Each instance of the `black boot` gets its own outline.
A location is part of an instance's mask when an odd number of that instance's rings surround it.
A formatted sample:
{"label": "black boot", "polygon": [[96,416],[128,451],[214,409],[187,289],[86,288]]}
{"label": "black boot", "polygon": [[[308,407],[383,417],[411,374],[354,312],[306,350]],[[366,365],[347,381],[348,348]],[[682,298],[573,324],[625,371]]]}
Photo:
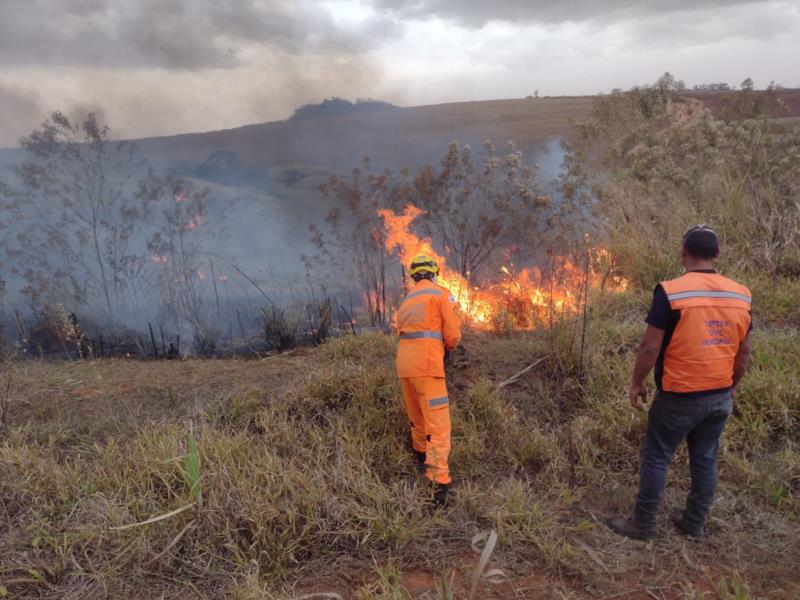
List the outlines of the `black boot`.
{"label": "black boot", "polygon": [[609,523],[609,525],[613,531],[622,536],[638,540],[649,540],[655,536],[655,531],[652,529],[643,529],[636,525],[633,519],[621,517],[612,519]]}
{"label": "black boot", "polygon": [[436,484],[436,488],[433,495],[433,503],[434,507],[438,509],[446,507],[448,503],[449,497],[449,484]]}
{"label": "black boot", "polygon": [[683,513],[680,511],[676,511],[671,516],[671,520],[679,532],[691,540],[700,542],[705,540],[705,528],[701,526],[699,527],[691,525],[684,520]]}
{"label": "black boot", "polygon": [[418,450],[413,450],[415,459],[416,469],[422,474],[424,474],[426,470],[426,453],[417,451]]}

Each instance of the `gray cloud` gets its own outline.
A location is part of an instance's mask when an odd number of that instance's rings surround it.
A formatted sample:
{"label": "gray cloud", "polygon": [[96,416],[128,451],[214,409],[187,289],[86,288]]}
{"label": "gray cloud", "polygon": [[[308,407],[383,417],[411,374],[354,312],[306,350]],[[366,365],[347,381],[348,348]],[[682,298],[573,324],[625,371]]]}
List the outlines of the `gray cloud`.
{"label": "gray cloud", "polygon": [[228,68],[243,64],[248,47],[262,47],[292,54],[303,53],[351,54],[360,52],[374,40],[391,34],[398,29],[391,18],[379,15],[357,31],[341,31],[328,13],[309,0],[174,0],[167,2],[156,0],[81,0],[56,4],[50,0],[3,0],[0,4],[0,63],[19,65],[51,65],[118,67],[154,67],[170,69]]}
{"label": "gray cloud", "polygon": [[761,84],[773,79],[789,85],[796,84],[794,61],[800,28],[800,8],[795,1],[750,3],[734,0],[573,1],[541,0],[223,0],[0,0],[0,147],[13,145],[40,123],[45,113],[55,109],[69,111],[82,106],[104,107],[115,136],[141,136],[216,129],[284,118],[298,105],[332,96],[381,98],[400,104],[421,104],[527,95],[537,88],[551,95],[592,93],[649,82],[667,69],[691,84],[726,80],[734,84],[751,75]]}
{"label": "gray cloud", "polygon": [[635,41],[642,46],[681,47],[714,43],[733,38],[740,40],[766,40],[777,41],[780,36],[788,35],[797,39],[800,31],[800,6],[789,7],[776,3],[765,3],[756,10],[750,10],[754,7],[732,7],[726,10],[709,11],[701,18],[690,12],[671,15],[668,28],[664,21],[656,16],[639,20],[635,28]]}
{"label": "gray cloud", "polygon": [[653,15],[707,9],[724,9],[728,7],[748,3],[753,0],[649,0],[645,2],[633,0],[608,0],[601,2],[594,0],[497,0],[490,2],[483,0],[376,0],[376,5],[401,18],[412,18],[423,19],[434,17],[451,20],[468,27],[480,27],[492,21],[553,23],[591,21],[613,21]]}

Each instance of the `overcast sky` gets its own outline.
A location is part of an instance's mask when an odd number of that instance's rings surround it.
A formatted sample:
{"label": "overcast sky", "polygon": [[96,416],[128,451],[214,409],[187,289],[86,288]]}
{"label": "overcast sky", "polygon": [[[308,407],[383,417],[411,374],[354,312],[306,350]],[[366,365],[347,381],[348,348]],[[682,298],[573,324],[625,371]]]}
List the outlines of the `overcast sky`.
{"label": "overcast sky", "polygon": [[12,146],[55,108],[75,114],[92,109],[101,112],[118,138],[218,129],[284,118],[298,105],[333,96],[378,98],[402,105],[527,96],[538,89],[541,95],[590,94],[652,82],[667,69],[690,85],[722,81],[736,84],[751,76],[760,88],[772,81],[800,88],[800,0],[756,2],[716,0],[597,0],[0,0],[0,146]]}

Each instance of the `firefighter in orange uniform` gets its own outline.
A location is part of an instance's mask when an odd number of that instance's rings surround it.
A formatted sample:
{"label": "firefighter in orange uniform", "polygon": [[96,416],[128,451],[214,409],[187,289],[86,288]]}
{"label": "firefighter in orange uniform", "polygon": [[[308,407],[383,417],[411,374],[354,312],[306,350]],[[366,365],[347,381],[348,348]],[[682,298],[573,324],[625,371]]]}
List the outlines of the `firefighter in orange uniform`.
{"label": "firefighter in orange uniform", "polygon": [[450,291],[436,284],[436,277],[439,271],[437,263],[430,256],[420,255],[412,260],[409,273],[415,284],[400,306],[395,320],[399,337],[397,359],[397,373],[401,383],[405,406],[411,425],[411,439],[418,466],[435,485],[434,502],[437,507],[445,506],[451,479],[448,467],[451,429],[448,394],[445,381],[445,357],[460,341],[460,322],[454,311],[455,300]]}
{"label": "firefighter in orange uniform", "polygon": [[672,522],[681,533],[695,539],[704,539],[706,521],[715,495],[719,438],[732,411],[736,389],[746,369],[750,350],[751,312],[751,294],[748,288],[715,272],[714,261],[720,256],[717,234],[707,226],[698,225],[688,230],[683,238],[681,257],[686,272],[676,279],[665,281],[656,286],[651,307],[646,319],[648,325],[636,359],[629,400],[636,409],[644,409],[646,400],[645,377],[655,367],[656,394],[648,413],[646,434],[640,450],[639,489],[632,518],[616,518],[609,524],[618,534],[637,539],[647,539],[654,536],[658,503],[665,484],[668,466],[678,445],[685,439],[687,443],[691,475],[691,487],[684,511],[673,514]]}

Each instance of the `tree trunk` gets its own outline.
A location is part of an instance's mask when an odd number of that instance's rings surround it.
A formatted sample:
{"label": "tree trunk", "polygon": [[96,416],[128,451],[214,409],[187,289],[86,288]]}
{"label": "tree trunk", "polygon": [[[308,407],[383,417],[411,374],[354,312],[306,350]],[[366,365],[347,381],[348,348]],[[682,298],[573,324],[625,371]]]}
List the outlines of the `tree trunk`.
{"label": "tree trunk", "polygon": [[110,296],[108,283],[104,263],[102,258],[97,231],[97,223],[96,218],[93,218],[92,229],[92,234],[96,256],[100,272],[102,286],[112,332],[113,334],[115,331],[115,326],[114,313]]}

